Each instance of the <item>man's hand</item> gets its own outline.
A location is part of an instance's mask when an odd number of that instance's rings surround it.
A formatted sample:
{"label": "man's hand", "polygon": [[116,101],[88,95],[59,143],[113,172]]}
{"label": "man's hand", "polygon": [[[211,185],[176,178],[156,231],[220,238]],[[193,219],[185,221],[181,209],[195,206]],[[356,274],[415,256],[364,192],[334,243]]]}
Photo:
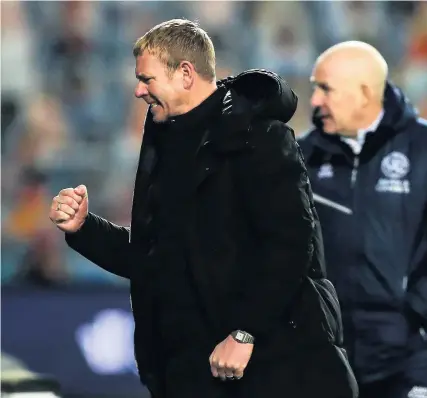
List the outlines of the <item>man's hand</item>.
{"label": "man's hand", "polygon": [[223,380],[230,379],[238,379],[242,378],[245,369],[251,357],[253,351],[254,345],[247,343],[247,344],[236,342],[230,334],[228,337],[216,346],[209,359],[211,367],[211,371],[214,377],[219,377]]}
{"label": "man's hand", "polygon": [[68,233],[73,233],[80,229],[85,221],[88,214],[88,201],[87,188],[83,185],[81,185],[76,188],[69,188],[61,190],[58,195],[53,198],[50,210],[49,217],[54,224],[61,230]]}

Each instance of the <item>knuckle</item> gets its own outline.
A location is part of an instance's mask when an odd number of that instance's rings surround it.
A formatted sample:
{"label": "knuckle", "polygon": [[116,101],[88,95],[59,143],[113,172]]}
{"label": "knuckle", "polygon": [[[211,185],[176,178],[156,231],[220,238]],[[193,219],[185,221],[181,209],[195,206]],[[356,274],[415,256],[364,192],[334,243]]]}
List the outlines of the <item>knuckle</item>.
{"label": "knuckle", "polygon": [[70,193],[71,188],[64,188],[66,189],[62,189],[59,193],[59,196],[65,195],[69,195]]}

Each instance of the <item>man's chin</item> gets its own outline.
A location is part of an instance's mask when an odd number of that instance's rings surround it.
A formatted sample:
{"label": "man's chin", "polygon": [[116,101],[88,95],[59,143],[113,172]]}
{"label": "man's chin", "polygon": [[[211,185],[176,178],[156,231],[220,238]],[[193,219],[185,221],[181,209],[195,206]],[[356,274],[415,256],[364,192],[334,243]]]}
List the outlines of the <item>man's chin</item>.
{"label": "man's chin", "polygon": [[332,120],[328,119],[324,119],[323,122],[323,127],[322,129],[324,133],[328,134],[333,135],[338,133],[338,131],[335,124]]}
{"label": "man's chin", "polygon": [[153,122],[157,124],[161,124],[166,122],[167,120],[165,118],[157,117],[153,117]]}
{"label": "man's chin", "polygon": [[330,135],[334,135],[338,134],[338,131],[334,129],[323,129],[323,132],[326,134]]}
{"label": "man's chin", "polygon": [[152,112],[153,120],[156,123],[165,123],[167,121],[167,117],[165,117],[165,115],[161,113],[156,113]]}

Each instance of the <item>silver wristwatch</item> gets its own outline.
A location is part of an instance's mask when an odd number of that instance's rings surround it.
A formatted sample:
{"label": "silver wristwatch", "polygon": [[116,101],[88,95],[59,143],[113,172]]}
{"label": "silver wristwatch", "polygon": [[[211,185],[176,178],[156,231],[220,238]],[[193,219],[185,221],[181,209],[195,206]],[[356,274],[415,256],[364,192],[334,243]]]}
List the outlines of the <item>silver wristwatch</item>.
{"label": "silver wristwatch", "polygon": [[247,344],[254,344],[255,338],[250,334],[244,331],[240,330],[236,330],[231,333],[231,335],[234,339],[236,341],[240,343]]}

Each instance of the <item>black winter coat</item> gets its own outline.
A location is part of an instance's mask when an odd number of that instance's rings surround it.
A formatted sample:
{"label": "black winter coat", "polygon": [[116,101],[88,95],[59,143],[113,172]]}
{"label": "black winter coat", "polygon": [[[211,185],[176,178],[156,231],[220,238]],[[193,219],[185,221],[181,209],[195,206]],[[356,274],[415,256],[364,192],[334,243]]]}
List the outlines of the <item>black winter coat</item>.
{"label": "black winter coat", "polygon": [[[224,95],[222,113],[205,126],[206,132],[196,152],[188,222],[182,232],[186,242],[186,252],[201,304],[206,311],[212,331],[212,349],[233,330],[242,329],[256,336],[256,347],[252,359],[283,357],[296,361],[300,352],[314,346],[341,345],[342,335],[339,305],[332,284],[326,279],[321,232],[304,163],[292,130],[285,124],[296,111],[297,97],[281,78],[268,71],[247,71],[234,78],[229,78],[217,84]],[[130,279],[132,307],[135,319],[135,354],[141,378],[155,396],[158,391],[162,362],[156,344],[156,331],[152,329],[153,307],[150,282],[156,272],[161,272],[161,257],[147,231],[152,218],[149,209],[151,183],[157,157],[152,141],[157,128],[148,113],[135,184],[131,228],[119,227],[91,213],[80,231],[66,237],[69,245],[94,263],[113,273]],[[337,355],[345,362],[344,356],[337,349]]]}

